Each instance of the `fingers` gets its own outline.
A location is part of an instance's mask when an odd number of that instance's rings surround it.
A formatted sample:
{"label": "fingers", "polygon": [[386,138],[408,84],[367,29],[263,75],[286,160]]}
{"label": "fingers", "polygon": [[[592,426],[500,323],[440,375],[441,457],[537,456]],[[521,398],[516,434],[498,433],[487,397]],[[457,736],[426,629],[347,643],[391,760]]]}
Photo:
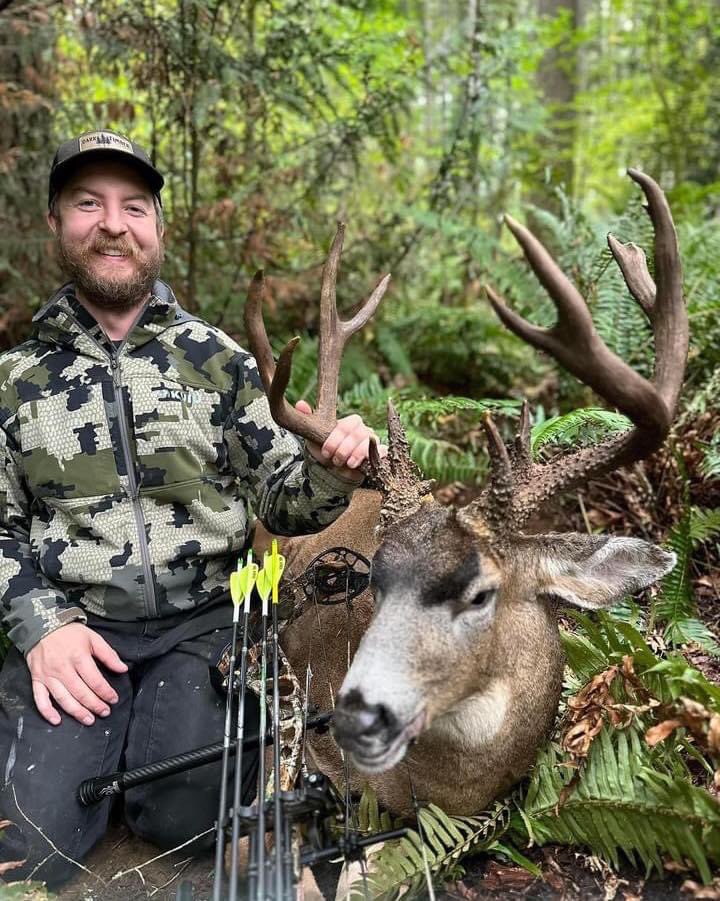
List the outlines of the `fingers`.
{"label": "fingers", "polygon": [[369,440],[374,433],[365,425],[360,416],[353,414],[338,421],[336,427],[323,445],[322,450],[323,458],[329,461],[334,465],[339,467],[346,466],[352,469],[358,468],[368,457]]}
{"label": "fingers", "polygon": [[[90,726],[95,722],[95,718],[90,711],[79,702],[62,682],[58,678],[52,677],[47,681],[47,688],[55,701],[60,707],[63,710],[83,725]],[[77,686],[73,687],[77,690]]]}
{"label": "fingers", "polygon": [[40,715],[55,726],[62,722],[56,706],[88,727],[95,722],[95,716],[107,717],[111,711],[110,705],[118,702],[118,696],[96,664],[95,658],[115,672],[124,673],[128,668],[109,644],[94,631],[79,623],[70,623],[43,637],[25,656],[30,671],[35,703]]}
{"label": "fingers", "polygon": [[121,659],[113,648],[98,634],[93,632],[91,635],[91,647],[92,653],[100,662],[113,671],[119,673],[123,673],[127,671],[128,667]]}
{"label": "fingers", "polygon": [[345,437],[335,451],[332,457],[332,463],[336,466],[346,466],[352,469],[357,468],[368,456],[369,438],[360,436],[354,433]]}
{"label": "fingers", "polygon": [[[77,665],[77,672],[81,678],[85,686],[96,696],[100,699],[100,710],[95,710],[101,715],[106,715],[110,712],[106,704],[115,704],[118,700],[118,696],[116,692],[106,680],[98,669],[94,662],[92,659],[83,661]],[[108,713],[102,713],[104,709]],[[75,695],[82,700],[79,695]]]}
{"label": "fingers", "polygon": [[312,413],[312,409],[308,403],[304,400],[300,400],[295,403],[295,408],[300,412],[307,415]]}
{"label": "fingers", "polygon": [[41,716],[47,720],[52,725],[59,725],[61,718],[50,701],[49,692],[44,684],[36,680],[32,680],[32,687],[33,695],[36,707]]}

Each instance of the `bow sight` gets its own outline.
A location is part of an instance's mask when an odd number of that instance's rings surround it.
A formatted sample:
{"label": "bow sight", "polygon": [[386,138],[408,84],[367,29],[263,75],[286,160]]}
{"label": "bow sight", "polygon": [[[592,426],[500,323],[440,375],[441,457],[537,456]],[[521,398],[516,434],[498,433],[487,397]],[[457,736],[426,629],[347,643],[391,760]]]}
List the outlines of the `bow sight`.
{"label": "bow sight", "polygon": [[[369,560],[346,548],[333,548],[314,559],[300,578],[283,585],[282,599],[278,587],[284,564],[274,541],[271,554],[266,554],[262,570],[252,562],[252,555],[232,574],[230,588],[234,606],[232,642],[210,673],[214,687],[226,695],[224,740],[131,770],[83,781],[78,790],[79,803],[88,806],[137,785],[222,759],[222,776],[217,824],[213,901],[236,901],[240,897],[258,901],[294,901],[302,868],[330,859],[363,860],[366,846],[405,835],[404,829],[364,835],[351,827],[348,791],[343,798],[323,774],[307,770],[304,752],[297,777],[292,779],[292,786],[283,787],[281,747],[283,743],[280,691],[283,670],[287,668],[278,641],[278,607],[286,621],[298,615],[308,601],[323,604],[350,603],[369,585]],[[243,752],[257,749],[259,757],[256,803],[244,807],[241,802]],[[302,712],[302,743],[308,731],[327,732],[333,713],[309,712],[308,699],[311,673],[308,667]],[[261,719],[258,734],[244,735],[244,697],[251,684],[260,696]],[[253,593],[260,598],[261,636],[259,647],[249,647],[250,606]],[[247,871],[241,875],[237,850],[242,837],[250,839]],[[272,676],[268,679],[268,603],[272,595]],[[192,884],[186,881],[178,888],[175,901],[191,901],[194,896]],[[232,798],[228,804],[229,760],[236,757]],[[273,748],[273,778],[266,779],[266,747]],[[224,851],[230,842],[229,877],[224,879]],[[240,630],[243,636],[238,668],[237,647]],[[268,681],[271,681],[272,704],[268,705]],[[234,740],[230,733],[233,718],[237,722]],[[268,850],[267,833],[273,834],[272,849]],[[241,601],[243,609],[241,630],[239,626]],[[271,714],[269,727],[266,722],[268,706]]]}

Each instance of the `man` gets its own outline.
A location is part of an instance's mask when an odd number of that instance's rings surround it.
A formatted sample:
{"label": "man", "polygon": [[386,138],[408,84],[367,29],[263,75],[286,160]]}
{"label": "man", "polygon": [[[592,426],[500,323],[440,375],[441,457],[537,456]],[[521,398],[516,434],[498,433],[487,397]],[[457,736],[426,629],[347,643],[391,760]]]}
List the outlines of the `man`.
{"label": "man", "polygon": [[[158,276],[163,257],[162,177],[139,146],[112,131],[89,132],[60,146],[50,172],[48,224],[55,236],[60,263],[70,279],[35,316],[32,338],[0,356],[0,574],[4,624],[13,643],[0,674],[0,819],[12,821],[0,837],[0,862],[25,860],[4,878],[34,877],[54,886],[65,881],[106,829],[110,802],[85,810],[75,801],[75,788],[83,779],[139,765],[210,742],[222,734],[224,703],[209,684],[208,659],[228,640],[228,576],[249,542],[249,504],[269,529],[285,534],[320,530],[345,508],[367,454],[370,432],[357,415],[341,420],[323,447],[304,447],[273,423],[253,359],[222,332],[183,310]],[[125,817],[133,831],[163,847],[173,847],[209,829],[201,845],[210,845],[218,805],[219,766],[207,766],[131,790],[125,797]],[[248,698],[247,730],[257,729],[257,703]],[[253,797],[252,765],[245,779],[245,801]]]}

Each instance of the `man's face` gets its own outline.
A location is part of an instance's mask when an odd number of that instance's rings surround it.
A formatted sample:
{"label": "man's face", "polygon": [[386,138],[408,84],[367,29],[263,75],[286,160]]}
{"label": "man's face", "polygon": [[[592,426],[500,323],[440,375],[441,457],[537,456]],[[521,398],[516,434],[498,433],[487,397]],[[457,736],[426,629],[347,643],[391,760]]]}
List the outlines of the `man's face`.
{"label": "man's face", "polygon": [[117,312],[125,311],[137,306],[146,300],[159,273],[164,253],[161,229],[158,222],[151,192],[143,179],[132,167],[120,161],[94,161],[82,166],[65,184],[59,194],[55,213],[48,213],[48,224],[56,236],[59,261],[63,270],[73,281],[80,296],[101,308]]}

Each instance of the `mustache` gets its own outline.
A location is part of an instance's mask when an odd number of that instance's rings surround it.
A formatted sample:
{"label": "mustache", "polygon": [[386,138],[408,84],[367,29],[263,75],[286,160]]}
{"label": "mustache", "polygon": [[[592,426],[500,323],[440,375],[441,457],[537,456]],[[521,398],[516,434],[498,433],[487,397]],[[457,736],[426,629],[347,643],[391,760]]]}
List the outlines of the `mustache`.
{"label": "mustache", "polygon": [[99,253],[113,252],[112,251],[118,252],[128,257],[137,258],[138,254],[135,248],[129,241],[121,239],[108,239],[98,235],[87,249]]}

